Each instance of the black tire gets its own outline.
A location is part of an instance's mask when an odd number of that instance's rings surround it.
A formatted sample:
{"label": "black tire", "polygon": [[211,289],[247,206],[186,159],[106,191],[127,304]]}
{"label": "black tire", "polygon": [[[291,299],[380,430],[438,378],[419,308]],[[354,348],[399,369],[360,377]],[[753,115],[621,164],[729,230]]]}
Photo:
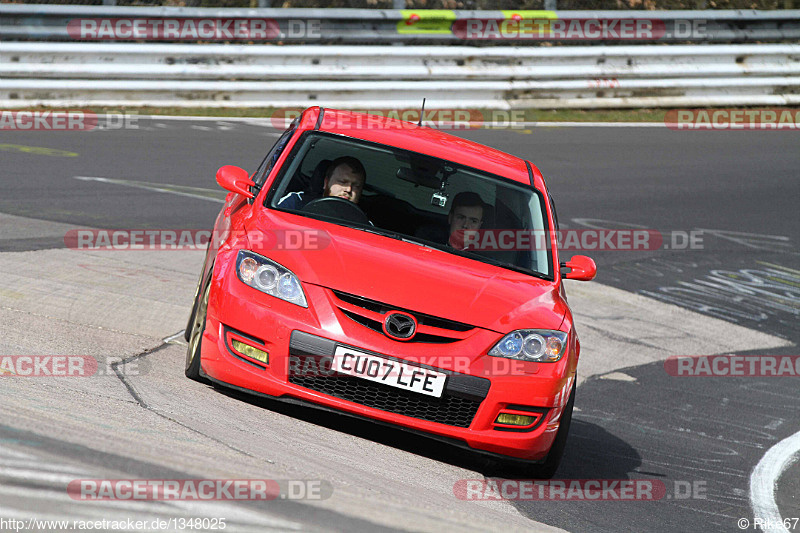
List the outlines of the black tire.
{"label": "black tire", "polygon": [[549,479],[554,476],[560,464],[566,445],[573,412],[577,380],[573,384],[568,401],[562,414],[561,421],[558,432],[549,453],[543,463],[529,467],[529,471],[530,477],[537,479]]}
{"label": "black tire", "polygon": [[191,379],[199,382],[208,383],[206,379],[201,376],[201,355],[202,337],[205,327],[211,283],[209,280],[194,312],[188,343],[185,367],[185,376]]}
{"label": "black tire", "polygon": [[542,462],[532,462],[513,459],[507,459],[489,458],[479,469],[488,477],[494,477],[510,479],[549,479],[554,476],[560,464],[565,448],[573,411],[576,385],[573,384],[569,400],[565,406],[558,432],[549,453]]}
{"label": "black tire", "polygon": [[201,275],[198,281],[195,293],[193,300],[193,303],[189,319],[188,320],[187,325],[184,331],[184,340],[188,343],[190,339],[193,326],[200,296],[200,292],[202,288],[202,271]]}

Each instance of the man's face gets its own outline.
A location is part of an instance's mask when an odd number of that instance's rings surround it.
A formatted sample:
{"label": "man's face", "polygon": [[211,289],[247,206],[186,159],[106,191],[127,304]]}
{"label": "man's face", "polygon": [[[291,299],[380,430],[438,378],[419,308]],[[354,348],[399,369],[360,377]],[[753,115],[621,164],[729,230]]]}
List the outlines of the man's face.
{"label": "man's face", "polygon": [[476,230],[480,228],[482,224],[483,208],[479,206],[458,206],[449,214],[450,235],[459,230]]}
{"label": "man's face", "polygon": [[364,183],[364,177],[357,174],[346,164],[339,164],[333,171],[330,177],[325,180],[325,186],[324,195],[343,198],[357,204],[359,202]]}

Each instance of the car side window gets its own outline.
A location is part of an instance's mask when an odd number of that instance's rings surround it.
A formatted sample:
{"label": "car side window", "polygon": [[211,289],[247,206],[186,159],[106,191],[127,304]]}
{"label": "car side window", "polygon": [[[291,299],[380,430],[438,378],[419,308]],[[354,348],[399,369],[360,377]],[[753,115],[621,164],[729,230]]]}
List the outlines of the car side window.
{"label": "car side window", "polygon": [[260,187],[261,187],[270,173],[292,136],[294,132],[299,119],[295,119],[284,133],[280,137],[262,162],[255,174],[253,181]]}

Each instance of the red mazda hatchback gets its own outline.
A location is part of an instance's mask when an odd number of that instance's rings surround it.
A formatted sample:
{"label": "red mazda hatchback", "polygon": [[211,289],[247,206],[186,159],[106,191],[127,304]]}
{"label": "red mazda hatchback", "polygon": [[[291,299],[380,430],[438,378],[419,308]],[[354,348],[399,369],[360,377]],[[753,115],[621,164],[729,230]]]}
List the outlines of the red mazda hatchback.
{"label": "red mazda hatchback", "polygon": [[328,408],[418,432],[492,456],[532,465],[540,477],[552,476],[560,461],[571,420],[580,347],[562,279],[591,280],[597,271],[592,260],[581,255],[559,264],[556,211],[540,171],[528,161],[427,127],[377,116],[312,107],[304,111],[276,142],[254,174],[230,165],[218,171],[217,182],[230,193],[217,219],[186,332],[186,376],[295,403]]}

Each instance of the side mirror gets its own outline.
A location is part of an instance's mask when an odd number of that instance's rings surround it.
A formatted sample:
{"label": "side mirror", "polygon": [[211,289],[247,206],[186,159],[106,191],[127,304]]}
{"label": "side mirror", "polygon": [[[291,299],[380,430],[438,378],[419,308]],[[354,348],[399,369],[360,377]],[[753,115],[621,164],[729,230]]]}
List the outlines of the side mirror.
{"label": "side mirror", "polygon": [[563,268],[569,268],[570,272],[562,274],[564,278],[582,281],[590,281],[596,276],[597,270],[596,264],[590,257],[578,255],[573,257],[567,262],[562,262],[560,266]]}
{"label": "side mirror", "polygon": [[217,183],[224,189],[236,193],[241,194],[249,199],[255,196],[248,189],[256,184],[250,178],[246,170],[232,165],[227,165],[222,167],[217,171],[216,176]]}

